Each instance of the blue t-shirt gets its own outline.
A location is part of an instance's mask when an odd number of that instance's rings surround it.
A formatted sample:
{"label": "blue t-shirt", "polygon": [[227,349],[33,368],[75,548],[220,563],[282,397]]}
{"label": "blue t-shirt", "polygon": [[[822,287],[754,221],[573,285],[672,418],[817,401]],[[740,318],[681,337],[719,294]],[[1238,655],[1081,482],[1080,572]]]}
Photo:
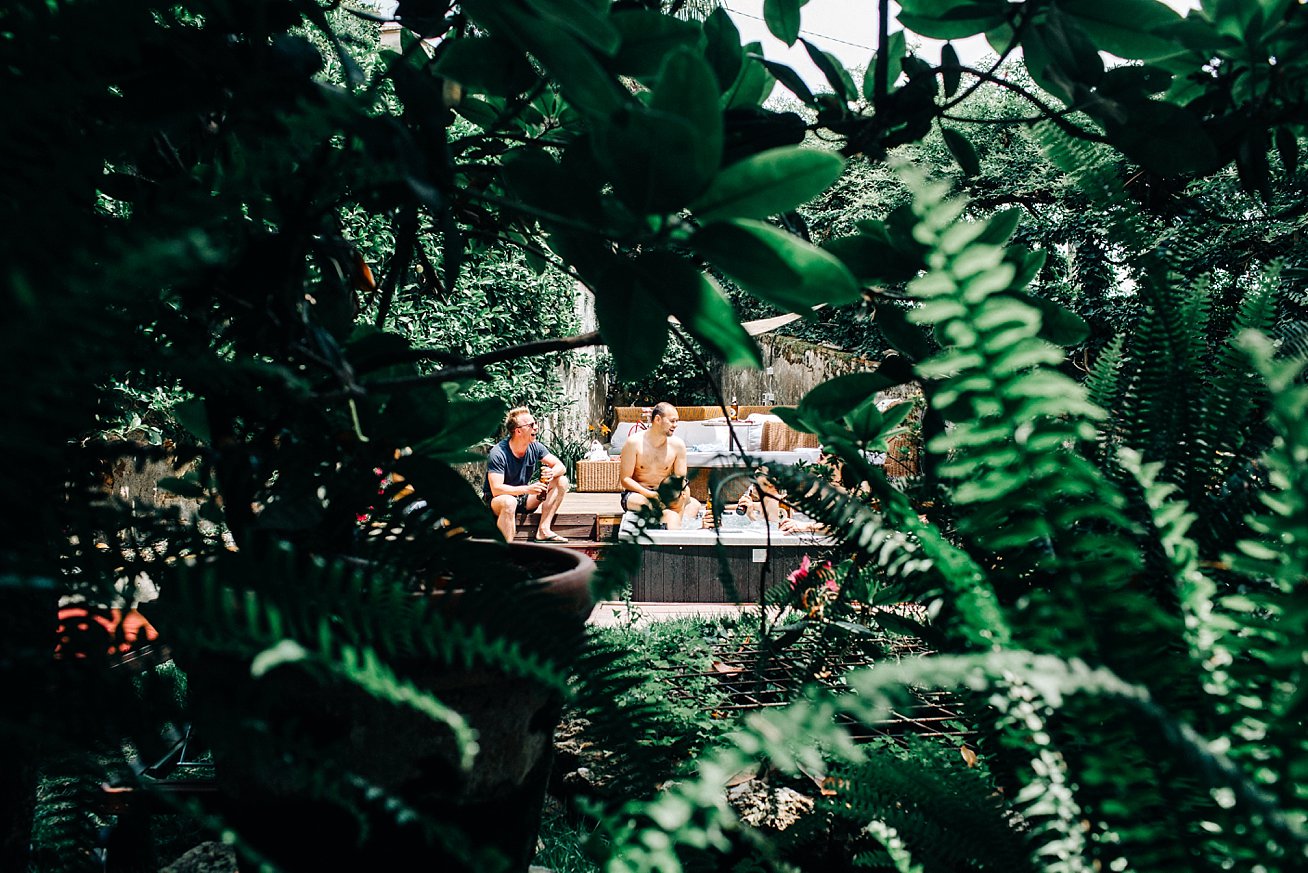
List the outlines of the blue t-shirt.
{"label": "blue t-shirt", "polygon": [[519,486],[528,484],[534,468],[539,461],[549,454],[549,450],[540,441],[534,441],[528,445],[527,450],[521,458],[517,457],[509,447],[509,439],[505,438],[491,448],[487,457],[487,476],[484,482],[484,497],[488,501],[492,498],[489,480],[489,473],[494,472],[502,473],[504,477],[503,482],[507,485]]}

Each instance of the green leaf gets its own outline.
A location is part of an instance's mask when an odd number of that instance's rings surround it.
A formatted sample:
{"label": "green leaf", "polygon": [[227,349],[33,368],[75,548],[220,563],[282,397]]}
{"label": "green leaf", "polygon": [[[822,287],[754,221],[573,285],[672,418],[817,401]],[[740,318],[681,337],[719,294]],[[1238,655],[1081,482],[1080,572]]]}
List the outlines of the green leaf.
{"label": "green leaf", "polygon": [[908,321],[904,312],[892,302],[878,302],[876,309],[876,323],[883,335],[893,348],[913,362],[923,361],[932,354],[932,346],[923,330]]}
{"label": "green leaf", "polygon": [[891,407],[884,413],[879,410],[874,396],[846,415],[844,420],[854,438],[864,444],[869,451],[885,451],[887,447],[887,439],[900,425],[912,408],[912,403],[898,403]]}
{"label": "green leaf", "polygon": [[1268,158],[1268,146],[1265,130],[1253,130],[1241,140],[1237,149],[1236,164],[1242,186],[1246,192],[1258,194],[1266,203],[1271,200],[1270,168]]}
{"label": "green leaf", "polygon": [[1275,135],[1275,142],[1282,165],[1287,175],[1293,177],[1296,173],[1298,168],[1299,154],[1298,140],[1292,129],[1286,126],[1277,128]]}
{"label": "green leaf", "polygon": [[839,305],[856,301],[861,297],[858,285],[843,264],[832,255],[769,224],[743,219],[735,219],[705,226],[690,239],[692,248],[757,296],[789,311],[807,313],[814,305],[823,302]]}
{"label": "green leaf", "polygon": [[[906,49],[906,40],[905,31],[898,30],[888,34],[886,54],[887,58],[887,93],[894,89],[895,84],[903,70],[902,64]],[[876,53],[874,53],[863,76],[863,94],[866,101],[871,102],[875,99],[876,89]]]}
{"label": "green leaf", "polygon": [[667,312],[649,289],[646,275],[628,258],[618,255],[589,237],[559,233],[550,239],[550,245],[567,262],[573,265],[593,291],[601,336],[613,355],[620,379],[629,380],[644,378],[664,359],[667,344]]}
{"label": "green leaf", "polygon": [[512,96],[527,90],[538,78],[521,50],[505,39],[492,36],[455,39],[443,43],[443,50],[434,65],[434,71],[441,76],[458,82],[471,90],[478,90],[499,96]]}
{"label": "green leaf", "polygon": [[1173,56],[1184,50],[1177,43],[1154,32],[1157,28],[1169,26],[1182,20],[1182,15],[1158,0],[1060,0],[1059,7],[1063,13],[1074,18],[1095,43],[1096,48],[1127,59],[1148,60]]}
{"label": "green leaf", "polygon": [[600,333],[613,356],[619,378],[628,381],[644,378],[664,360],[667,346],[667,313],[638,282],[630,282],[624,287],[617,283],[597,288],[595,296]]}
{"label": "green leaf", "polygon": [[205,489],[197,482],[191,479],[175,477],[164,477],[157,481],[157,488],[177,496],[187,498],[202,498],[205,494]]}
{"label": "green leaf", "polygon": [[987,220],[985,229],[976,238],[976,243],[988,245],[1003,245],[1007,243],[1019,223],[1023,210],[1018,207],[1012,207],[995,213]]}
{"label": "green leaf", "polygon": [[614,12],[610,20],[621,36],[620,46],[612,61],[611,70],[638,78],[651,77],[659,72],[667,56],[678,48],[700,49],[704,40],[703,34],[695,22],[685,21],[650,10],[637,9]]}
{"label": "green leaf", "polygon": [[1070,348],[1083,342],[1090,337],[1090,328],[1087,322],[1077,314],[1054,301],[1021,291],[1014,290],[1005,292],[1001,296],[1018,300],[1040,311],[1042,322],[1039,337],[1063,348]]}
{"label": "green leaf", "polygon": [[935,39],[952,40],[984,32],[1005,22],[1008,6],[1007,0],[902,0],[898,20],[906,28],[917,34]]}
{"label": "green leaf", "polygon": [[859,372],[839,376],[817,385],[802,398],[798,408],[799,414],[806,418],[834,420],[842,419],[870,401],[875,401],[876,393],[896,384],[885,375],[875,372]]}
{"label": "green leaf", "polygon": [[911,279],[925,267],[925,247],[913,240],[892,235],[884,222],[873,220],[859,221],[860,234],[827,241],[822,246],[842,260],[860,282],[865,284],[902,282]]}
{"label": "green leaf", "polygon": [[[487,398],[473,399],[458,398],[449,400],[444,406],[440,428],[425,438],[415,442],[415,450],[431,457],[442,457],[458,453],[494,434],[507,410],[507,405],[499,398]],[[407,434],[408,440],[415,440],[420,434]],[[400,400],[400,404],[407,403],[410,399],[406,396]],[[398,405],[394,401],[387,407]]]}
{"label": "green leaf", "polygon": [[741,325],[735,311],[720,288],[688,261],[667,252],[649,252],[640,256],[635,263],[644,289],[661,303],[692,335],[715,351],[729,366],[758,367],[762,364],[761,353],[756,342]]}
{"label": "green leaf", "polygon": [[506,184],[510,191],[525,203],[538,209],[553,210],[564,204],[568,192],[569,179],[551,155],[544,151],[532,148],[513,149],[505,155],[501,163],[501,171]]}
{"label": "green leaf", "polygon": [[946,44],[942,47],[941,56],[942,80],[944,95],[951,98],[957,91],[961,82],[961,64],[957,53],[951,42]]}
{"label": "green leaf", "polygon": [[769,31],[778,39],[788,45],[793,45],[798,38],[800,27],[800,9],[802,4],[801,0],[764,0],[763,8],[764,18]]}
{"label": "green leaf", "polygon": [[733,217],[763,218],[791,210],[823,192],[840,176],[845,162],[837,153],[794,147],[783,147],[755,154],[720,171],[713,180],[708,189],[691,207],[702,224]]}
{"label": "green leaf", "polygon": [[532,9],[547,23],[563,31],[569,32],[583,42],[607,55],[612,55],[618,50],[621,40],[620,33],[598,6],[585,0],[526,0],[526,4]]}
{"label": "green leaf", "polygon": [[1051,10],[1045,17],[1043,26],[1029,31],[1023,37],[1022,45],[1025,61],[1033,79],[1048,91],[1068,103],[1073,102],[1077,92],[1077,86],[1096,87],[1104,76],[1104,66],[1095,46],[1074,19]]}
{"label": "green leaf", "polygon": [[[1020,250],[1020,260],[1013,263],[1017,270],[1011,285],[1015,288],[1024,288],[1033,280],[1045,263],[1047,253],[1043,250],[1038,251]],[[1010,249],[1010,255],[1014,250]]]}
{"label": "green leaf", "polygon": [[805,104],[811,106],[816,106],[817,102],[804,80],[787,65],[765,59],[758,59],[771,75]]}
{"label": "green leaf", "polygon": [[501,110],[486,100],[475,97],[464,97],[454,108],[457,113],[473,124],[484,129],[492,127],[498,120]]}
{"label": "green leaf", "polygon": [[725,95],[742,73],[743,51],[738,30],[724,7],[719,6],[704,20],[703,29],[707,43],[706,50],[706,58],[718,79],[720,91]]}
{"label": "green leaf", "polygon": [[211,440],[206,403],[196,397],[182,402],[173,407],[172,413],[175,419],[193,436],[202,443],[208,444]]}
{"label": "green leaf", "polygon": [[1163,100],[1142,100],[1135,104],[1117,104],[1128,111],[1126,118],[1120,122],[1110,115],[1100,119],[1104,124],[1111,142],[1128,157],[1150,170],[1168,176],[1184,173],[1206,173],[1215,168],[1219,160],[1217,149],[1197,116],[1190,110]]}
{"label": "green leaf", "polygon": [[946,145],[965,175],[970,176],[978,175],[980,171],[980,164],[978,156],[974,148],[965,136],[950,128],[942,128],[942,134]]}
{"label": "green leaf", "polygon": [[751,43],[743,48],[744,55],[738,77],[720,99],[720,107],[724,109],[758,109],[774,90],[777,80],[769,73],[760,60],[761,46],[757,43]]}
{"label": "green leaf", "polygon": [[464,528],[473,537],[493,538],[497,536],[493,517],[487,510],[481,496],[466,479],[443,460],[428,455],[417,445],[413,453],[399,458],[394,468],[415,490],[418,497],[425,497],[434,506],[439,506],[441,514],[450,519],[453,525]]}
{"label": "green leaf", "polygon": [[696,169],[707,166],[710,159],[705,153],[707,144],[693,125],[684,118],[639,105],[633,105],[610,116],[605,123],[594,126],[591,144],[597,161],[606,172],[618,197],[637,214],[668,213],[681,209],[703,190],[712,174]]}
{"label": "green leaf", "polygon": [[857,99],[858,92],[849,73],[835,56],[818,48],[806,40],[800,40],[813,63],[823,74],[835,94],[843,101],[848,102]]}
{"label": "green leaf", "polygon": [[696,50],[680,47],[667,57],[654,89],[651,110],[671,113],[685,120],[696,132],[696,147],[685,157],[681,172],[686,176],[684,187],[696,194],[703,190],[718,170],[722,155],[723,127],[716,78],[710,66]]}
{"label": "green leaf", "polygon": [[1123,65],[1106,71],[1099,85],[1099,93],[1113,98],[1140,99],[1152,94],[1160,93],[1167,90],[1173,79],[1172,74],[1160,67],[1148,65]]}
{"label": "green leaf", "polygon": [[283,639],[274,645],[259,652],[253,659],[249,669],[251,678],[258,679],[277,667],[304,661],[312,659],[311,653],[298,641],[291,639]]}
{"label": "green leaf", "polygon": [[[534,10],[525,5],[503,3],[498,0],[463,0],[460,5],[463,11],[496,35],[510,40],[530,53],[557,81],[565,96],[575,109],[588,115],[604,116],[614,111],[629,99],[629,94],[602,65],[586,42],[594,45],[596,40],[606,47],[600,50],[609,54],[618,47],[620,37],[616,29],[590,5],[581,0],[533,0]],[[544,17],[567,19],[554,26],[545,26]],[[577,11],[575,21],[568,16],[571,11]],[[585,34],[585,42],[577,34]]]}

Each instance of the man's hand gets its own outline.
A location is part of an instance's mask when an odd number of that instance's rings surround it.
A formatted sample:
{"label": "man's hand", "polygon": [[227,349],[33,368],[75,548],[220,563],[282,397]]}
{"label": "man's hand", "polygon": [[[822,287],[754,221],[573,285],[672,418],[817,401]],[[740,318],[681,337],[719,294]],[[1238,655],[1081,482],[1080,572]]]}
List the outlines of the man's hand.
{"label": "man's hand", "polygon": [[548,489],[548,485],[540,481],[536,481],[528,484],[526,494],[531,495],[543,496]]}

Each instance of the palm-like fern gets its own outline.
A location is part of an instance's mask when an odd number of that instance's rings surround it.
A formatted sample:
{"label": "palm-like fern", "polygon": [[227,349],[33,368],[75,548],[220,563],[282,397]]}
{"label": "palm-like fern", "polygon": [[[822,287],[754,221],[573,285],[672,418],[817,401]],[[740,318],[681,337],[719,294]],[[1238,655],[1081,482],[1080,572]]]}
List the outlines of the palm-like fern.
{"label": "palm-like fern", "polygon": [[[1055,372],[1063,354],[1038,339],[1039,314],[1007,293],[1014,275],[983,226],[957,223],[962,206],[943,199],[943,188],[915,181],[916,238],[928,247],[930,270],[909,288],[922,302],[910,318],[933,326],[946,347],[920,368],[931,379],[928,400],[954,424],[927,447],[939,455],[949,506],[935,515],[956,522],[956,541],[888,499],[879,514],[860,499],[791,471],[769,473],[802,508],[831,525],[854,560],[940,605],[933,628],[956,654],[928,656],[845,678],[857,695],[815,696],[748,723],[734,745],[671,793],[609,825],[619,851],[609,869],[642,869],[633,859],[676,858],[673,846],[647,835],[661,820],[696,846],[724,841],[737,825],[712,787],[759,754],[784,773],[798,767],[778,725],[798,726],[842,763],[853,802],[842,809],[882,846],[858,849],[858,860],[886,870],[984,868],[998,859],[980,848],[964,861],[934,853],[932,821],[908,815],[894,784],[895,765],[843,748],[832,710],[873,719],[907,686],[958,687],[979,703],[980,749],[1020,826],[1019,851],[1037,869],[1216,869],[1228,863],[1297,869],[1308,856],[1300,779],[1276,778],[1263,761],[1277,760],[1302,777],[1303,603],[1303,459],[1305,390],[1292,382],[1298,370],[1262,351],[1280,440],[1269,461],[1276,489],[1234,564],[1256,595],[1221,596],[1232,571],[1212,564],[1203,539],[1230,535],[1231,525],[1201,526],[1213,507],[1213,483],[1239,468],[1260,422],[1257,393],[1235,387],[1250,365],[1233,347],[1221,352],[1215,396],[1198,380],[1169,398],[1135,397],[1124,406],[1149,420],[1191,414],[1167,446],[1137,420],[1116,421],[1093,402],[1164,390],[1164,374],[1204,369],[1208,305],[1200,287],[1157,280],[1144,339],[1114,341],[1085,388]],[[1242,306],[1237,324],[1268,326],[1269,295],[1260,291]],[[947,808],[944,788],[926,789],[921,803]],[[1193,503],[1184,485],[1202,481]],[[846,447],[857,466],[860,445]],[[826,772],[810,760],[804,773]],[[1212,458],[1217,443],[1233,450]]]}

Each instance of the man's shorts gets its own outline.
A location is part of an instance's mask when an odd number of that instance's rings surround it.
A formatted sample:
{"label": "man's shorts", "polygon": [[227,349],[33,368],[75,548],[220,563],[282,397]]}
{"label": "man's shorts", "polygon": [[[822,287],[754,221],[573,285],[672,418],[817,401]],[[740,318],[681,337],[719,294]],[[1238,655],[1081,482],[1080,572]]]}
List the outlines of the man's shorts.
{"label": "man's shorts", "polygon": [[[628,507],[628,498],[638,492],[626,491],[620,492],[620,502],[623,512],[634,511]],[[646,504],[651,506],[660,511],[665,509],[658,499],[645,498]]]}
{"label": "man's shorts", "polygon": [[[516,513],[520,514],[524,514],[528,513],[527,503],[529,495],[518,495]],[[484,502],[489,508],[493,498],[488,494],[484,496]]]}

